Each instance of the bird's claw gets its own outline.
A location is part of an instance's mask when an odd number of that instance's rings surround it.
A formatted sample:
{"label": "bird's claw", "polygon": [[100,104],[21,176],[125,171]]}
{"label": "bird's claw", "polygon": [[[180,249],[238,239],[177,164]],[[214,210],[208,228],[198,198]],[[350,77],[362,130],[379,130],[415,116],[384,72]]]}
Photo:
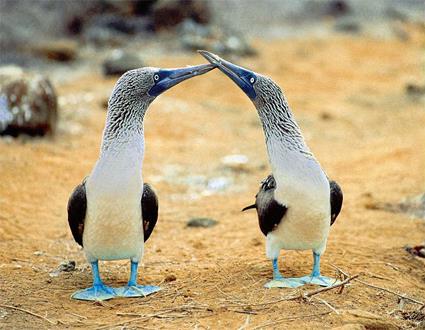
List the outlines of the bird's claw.
{"label": "bird's claw", "polygon": [[99,301],[108,300],[113,298],[116,297],[116,293],[114,289],[103,284],[99,284],[101,285],[95,285],[89,288],[77,291],[71,295],[71,298],[79,300],[94,301]]}
{"label": "bird's claw", "polygon": [[305,284],[310,284],[322,286],[327,287],[335,285],[340,283],[342,282],[336,279],[320,275],[319,276],[315,276],[307,275],[308,276],[301,277],[300,280],[301,281]]}
{"label": "bird's claw", "polygon": [[144,297],[159,291],[161,290],[161,288],[157,286],[147,285],[134,285],[128,286],[128,285],[123,287],[115,289],[116,293],[117,296],[122,297]]}
{"label": "bird's claw", "polygon": [[264,285],[265,288],[269,288],[269,289],[274,287],[281,288],[296,288],[305,284],[299,280],[300,279],[294,278],[275,277],[274,279],[268,282]]}

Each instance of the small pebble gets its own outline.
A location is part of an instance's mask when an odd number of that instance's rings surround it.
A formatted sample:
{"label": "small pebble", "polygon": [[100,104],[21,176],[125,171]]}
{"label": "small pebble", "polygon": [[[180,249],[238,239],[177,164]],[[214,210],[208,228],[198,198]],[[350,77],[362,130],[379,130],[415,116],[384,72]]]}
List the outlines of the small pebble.
{"label": "small pebble", "polygon": [[242,154],[234,154],[232,155],[228,155],[224,157],[221,159],[221,163],[226,167],[231,169],[235,171],[247,171],[248,169],[247,165],[248,165],[249,160],[247,156]]}
{"label": "small pebble", "polygon": [[187,223],[187,227],[199,227],[206,228],[215,226],[218,222],[219,221],[209,218],[191,218]]}
{"label": "small pebble", "polygon": [[407,85],[406,83],[405,90],[406,94],[410,95],[411,96],[420,96],[425,94],[425,85],[422,86],[414,83],[408,83]]}
{"label": "small pebble", "polygon": [[8,312],[4,309],[0,309],[0,319],[4,319],[8,316]]}
{"label": "small pebble", "polygon": [[209,180],[208,179],[207,187],[207,191],[210,192],[217,192],[226,190],[230,185],[231,184],[231,180],[229,178],[223,177],[216,177]]}
{"label": "small pebble", "polygon": [[58,269],[60,270],[58,271],[70,272],[75,270],[76,262],[72,260],[68,261],[65,261],[60,264]]}
{"label": "small pebble", "polygon": [[327,112],[323,112],[320,114],[320,118],[323,120],[329,120],[333,118],[331,114]]}
{"label": "small pebble", "polygon": [[176,277],[174,274],[170,274],[166,276],[164,280],[166,282],[171,282],[176,281],[177,278]]}
{"label": "small pebble", "polygon": [[55,271],[49,273],[49,276],[53,277],[57,277],[62,272],[70,272],[75,270],[76,266],[76,265],[75,261],[71,260],[69,261],[65,261],[61,262],[61,263]]}

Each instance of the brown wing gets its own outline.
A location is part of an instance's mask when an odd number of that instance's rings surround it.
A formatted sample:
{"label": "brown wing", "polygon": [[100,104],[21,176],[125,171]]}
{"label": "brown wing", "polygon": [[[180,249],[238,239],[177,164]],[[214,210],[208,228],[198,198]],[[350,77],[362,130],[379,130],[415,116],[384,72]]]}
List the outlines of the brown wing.
{"label": "brown wing", "polygon": [[158,200],[156,195],[154,191],[149,184],[145,183],[143,187],[143,191],[141,203],[142,211],[142,217],[144,233],[144,241],[146,242],[150,236],[157,222],[158,216]]}
{"label": "brown wing", "polygon": [[245,207],[242,211],[252,208],[256,208],[259,222],[260,229],[265,236],[270,232],[274,230],[279,224],[283,218],[287,211],[287,207],[277,202],[274,198],[274,192],[276,187],[276,183],[273,176],[269,175],[266,179],[262,181],[259,191],[256,196],[256,200],[255,204]]}
{"label": "brown wing", "polygon": [[330,187],[330,194],[331,214],[331,225],[334,223],[341,210],[343,201],[343,193],[341,188],[336,181],[329,181]]}
{"label": "brown wing", "polygon": [[83,246],[83,242],[82,240],[84,228],[84,223],[86,214],[87,204],[85,184],[85,179],[81,184],[76,187],[69,198],[67,210],[68,212],[68,222],[74,239],[79,245]]}

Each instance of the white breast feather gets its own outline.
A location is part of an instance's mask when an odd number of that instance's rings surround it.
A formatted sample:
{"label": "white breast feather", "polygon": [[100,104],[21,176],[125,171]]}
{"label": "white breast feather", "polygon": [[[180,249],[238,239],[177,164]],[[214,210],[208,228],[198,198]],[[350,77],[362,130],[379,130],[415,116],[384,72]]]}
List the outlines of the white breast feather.
{"label": "white breast feather", "polygon": [[328,179],[317,161],[312,157],[307,157],[299,152],[285,149],[277,143],[269,147],[269,155],[272,166],[272,171],[276,181],[275,199],[280,203],[288,208],[287,212],[278,227],[272,232],[267,235],[266,251],[268,258],[277,258],[280,249],[297,250],[313,249],[318,252],[323,252],[325,248],[330,226],[330,191]]}
{"label": "white breast feather", "polygon": [[141,209],[141,201],[143,186],[141,175],[141,164],[143,155],[128,152],[112,155],[104,155],[98,162],[86,182],[87,202],[87,210],[83,238],[84,248],[88,261],[124,259],[130,258],[134,261],[139,261],[143,254],[143,248],[144,242]]}

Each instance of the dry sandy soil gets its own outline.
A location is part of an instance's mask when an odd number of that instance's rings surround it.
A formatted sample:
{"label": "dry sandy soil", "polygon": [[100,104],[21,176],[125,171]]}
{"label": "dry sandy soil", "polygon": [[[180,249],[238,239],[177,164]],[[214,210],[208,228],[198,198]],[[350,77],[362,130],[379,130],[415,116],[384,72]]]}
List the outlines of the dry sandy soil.
{"label": "dry sandy soil", "polygon": [[[72,239],[67,223],[66,206],[70,192],[90,171],[97,158],[106,113],[102,104],[116,81],[97,74],[88,74],[57,86],[62,106],[60,130],[54,139],[0,139],[0,328],[40,328],[190,328],[237,329],[288,328],[292,329],[345,327],[352,329],[414,328],[423,315],[418,311],[421,306],[406,299],[401,303],[396,295],[353,281],[341,292],[336,289],[316,295],[310,299],[286,299],[317,289],[311,285],[297,289],[266,289],[262,286],[271,276],[271,263],[265,258],[264,243],[254,212],[241,213],[239,209],[253,201],[259,183],[269,172],[262,131],[253,105],[231,81],[219,71],[185,82],[158,98],[150,109],[145,122],[146,148],[144,171],[145,180],[152,183],[160,198],[160,220],[147,246],[139,277],[140,282],[161,285],[163,291],[143,299],[116,299],[101,303],[74,301],[69,296],[76,290],[90,286],[92,279],[82,251]],[[337,275],[334,265],[363,281],[425,302],[425,275],[423,262],[404,251],[403,245],[423,242],[425,235],[425,221],[402,213],[393,213],[373,208],[380,203],[397,203],[404,198],[422,193],[425,185],[425,114],[423,101],[407,96],[404,89],[407,82],[423,83],[423,60],[424,32],[411,28],[409,41],[385,40],[346,36],[266,42],[257,40],[258,57],[239,60],[240,64],[271,76],[282,86],[311,148],[329,175],[340,183],[345,193],[343,210],[331,231],[327,250],[322,260],[322,272],[331,276]],[[283,252],[282,273],[287,276],[300,276],[310,272],[312,264],[310,252]],[[126,284],[129,271],[128,261],[101,263],[101,272],[106,283],[116,286]],[[233,179],[233,185],[221,193],[203,194],[202,182],[191,186],[186,183],[201,175],[208,179],[222,176]],[[157,58],[153,65],[171,67],[204,62],[200,55]],[[251,162],[241,170],[225,169],[220,158],[230,154],[246,154]],[[211,228],[186,228],[187,219],[196,216],[218,219],[219,224]],[[49,275],[63,260],[76,260],[76,271]]]}

